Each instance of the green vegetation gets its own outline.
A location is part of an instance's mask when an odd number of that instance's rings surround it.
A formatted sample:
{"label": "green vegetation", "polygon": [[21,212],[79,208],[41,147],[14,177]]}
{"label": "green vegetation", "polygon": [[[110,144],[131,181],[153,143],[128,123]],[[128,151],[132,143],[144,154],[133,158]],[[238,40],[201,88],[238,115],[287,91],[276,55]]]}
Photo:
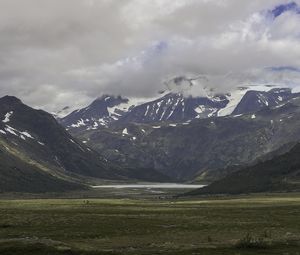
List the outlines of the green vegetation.
{"label": "green vegetation", "polygon": [[247,235],[243,238],[237,242],[236,246],[237,248],[246,249],[263,249],[268,248],[268,244],[267,243],[264,239],[263,237],[259,237],[259,238],[251,236],[251,234],[247,233]]}
{"label": "green vegetation", "polygon": [[187,254],[215,255],[286,254],[295,255],[300,253],[300,194],[272,195],[226,198],[214,198],[202,200],[166,200],[142,199],[138,200],[124,199],[47,199],[25,200],[0,200],[0,254],[10,255],[29,255],[46,254],[57,255],[68,254],[73,255],[126,254],[147,254],[151,255],[158,254],[180,255]]}

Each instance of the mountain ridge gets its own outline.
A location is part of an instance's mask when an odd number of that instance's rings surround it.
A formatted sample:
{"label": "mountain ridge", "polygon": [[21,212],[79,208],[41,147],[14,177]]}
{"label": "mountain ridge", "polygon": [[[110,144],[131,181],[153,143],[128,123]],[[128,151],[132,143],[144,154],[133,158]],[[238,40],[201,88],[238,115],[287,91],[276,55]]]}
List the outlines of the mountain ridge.
{"label": "mountain ridge", "polygon": [[93,130],[105,128],[116,122],[127,123],[131,122],[140,123],[151,123],[168,122],[181,123],[195,119],[199,119],[232,115],[240,115],[258,111],[268,106],[273,107],[284,103],[293,98],[298,97],[300,93],[293,93],[290,88],[278,88],[273,86],[258,87],[249,87],[242,87],[231,93],[227,93],[212,96],[212,95],[194,97],[172,92],[164,92],[159,98],[148,101],[139,102],[119,96],[105,95],[98,98],[85,108],[79,109],[62,118],[58,118],[58,121],[69,130]]}
{"label": "mountain ridge", "polygon": [[198,195],[236,194],[271,192],[300,191],[300,160],[299,156],[300,152],[300,144],[296,144],[289,152],[275,157],[269,160],[262,162],[256,164],[234,172],[202,189],[196,190],[186,194],[191,196]]}

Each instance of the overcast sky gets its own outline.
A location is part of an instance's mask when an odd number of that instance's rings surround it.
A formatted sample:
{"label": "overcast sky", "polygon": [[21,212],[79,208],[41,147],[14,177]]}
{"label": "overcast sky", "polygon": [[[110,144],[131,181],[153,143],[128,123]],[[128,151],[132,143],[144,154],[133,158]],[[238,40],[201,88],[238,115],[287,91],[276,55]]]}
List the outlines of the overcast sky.
{"label": "overcast sky", "polygon": [[235,86],[251,83],[273,83],[294,86],[300,85],[300,1],[269,0],[50,0],[0,0],[0,97],[7,94],[20,97],[25,103],[51,111],[70,105],[83,105],[105,93],[136,97],[153,97],[162,88],[165,80],[174,76],[185,75],[192,77],[196,75],[204,75],[208,78],[205,85],[224,91]]}

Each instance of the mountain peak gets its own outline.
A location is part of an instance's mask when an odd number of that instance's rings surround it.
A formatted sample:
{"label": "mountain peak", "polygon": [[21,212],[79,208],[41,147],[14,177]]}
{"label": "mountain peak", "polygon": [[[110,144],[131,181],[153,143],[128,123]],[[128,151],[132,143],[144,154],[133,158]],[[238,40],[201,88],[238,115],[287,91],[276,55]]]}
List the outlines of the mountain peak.
{"label": "mountain peak", "polygon": [[1,98],[0,99],[0,103],[3,104],[22,104],[22,101],[18,98],[14,96],[11,96],[7,95]]}
{"label": "mountain peak", "polygon": [[90,106],[99,104],[107,104],[107,106],[112,107],[118,105],[122,103],[126,103],[130,100],[119,95],[117,96],[106,94],[105,94],[99,97],[95,100],[94,100]]}

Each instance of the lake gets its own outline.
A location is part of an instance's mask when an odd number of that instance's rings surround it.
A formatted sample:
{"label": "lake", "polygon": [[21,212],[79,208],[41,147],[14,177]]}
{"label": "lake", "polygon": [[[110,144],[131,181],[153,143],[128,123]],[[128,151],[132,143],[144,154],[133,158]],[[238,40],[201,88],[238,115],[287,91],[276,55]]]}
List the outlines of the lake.
{"label": "lake", "polygon": [[168,183],[154,183],[148,184],[119,184],[105,185],[91,186],[96,189],[104,188],[123,189],[196,189],[205,187],[205,185],[189,184]]}

